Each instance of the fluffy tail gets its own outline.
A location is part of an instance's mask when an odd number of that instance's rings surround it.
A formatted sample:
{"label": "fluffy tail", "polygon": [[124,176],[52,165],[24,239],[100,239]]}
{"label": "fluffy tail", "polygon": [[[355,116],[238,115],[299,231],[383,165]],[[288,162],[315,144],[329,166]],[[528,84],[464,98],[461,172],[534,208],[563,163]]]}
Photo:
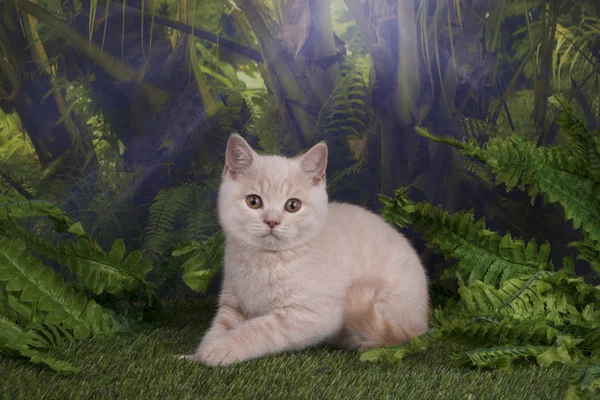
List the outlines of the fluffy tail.
{"label": "fluffy tail", "polygon": [[427,318],[422,316],[420,312],[411,304],[420,299],[411,299],[410,303],[401,298],[402,293],[396,293],[398,289],[390,289],[381,278],[366,278],[354,282],[349,289],[346,300],[345,323],[345,343],[346,347],[363,351],[376,348],[400,344],[428,330]]}

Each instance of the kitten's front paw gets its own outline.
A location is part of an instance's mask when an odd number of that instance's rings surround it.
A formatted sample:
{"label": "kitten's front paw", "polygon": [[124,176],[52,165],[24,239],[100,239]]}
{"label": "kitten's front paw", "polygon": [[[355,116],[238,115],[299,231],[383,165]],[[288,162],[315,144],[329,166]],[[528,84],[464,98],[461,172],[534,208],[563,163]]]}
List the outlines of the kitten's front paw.
{"label": "kitten's front paw", "polygon": [[211,341],[206,343],[202,343],[199,348],[194,357],[197,360],[208,366],[225,366],[233,364],[236,361],[244,361],[235,353],[233,345],[227,341]]}

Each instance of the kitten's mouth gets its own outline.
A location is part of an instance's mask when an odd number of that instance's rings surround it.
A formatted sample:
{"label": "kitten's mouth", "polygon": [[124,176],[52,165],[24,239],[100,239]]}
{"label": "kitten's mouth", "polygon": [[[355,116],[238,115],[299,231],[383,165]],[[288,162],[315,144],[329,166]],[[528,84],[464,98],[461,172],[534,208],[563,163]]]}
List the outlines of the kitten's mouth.
{"label": "kitten's mouth", "polygon": [[278,240],[281,238],[272,230],[268,232],[262,237],[272,237]]}

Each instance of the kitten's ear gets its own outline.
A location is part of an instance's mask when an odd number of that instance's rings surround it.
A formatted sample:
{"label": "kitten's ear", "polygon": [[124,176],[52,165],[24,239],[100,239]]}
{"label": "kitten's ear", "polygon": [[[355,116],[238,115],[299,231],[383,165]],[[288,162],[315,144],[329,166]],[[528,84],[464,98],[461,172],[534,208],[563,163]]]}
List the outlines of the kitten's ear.
{"label": "kitten's ear", "polygon": [[305,153],[300,159],[300,165],[303,171],[310,176],[314,185],[318,185],[321,181],[325,181],[325,176],[327,164],[328,150],[327,145],[323,142],[319,142]]}
{"label": "kitten's ear", "polygon": [[224,176],[228,174],[231,178],[235,179],[240,172],[250,167],[256,154],[243,137],[236,133],[234,133],[229,137],[225,153],[225,161]]}

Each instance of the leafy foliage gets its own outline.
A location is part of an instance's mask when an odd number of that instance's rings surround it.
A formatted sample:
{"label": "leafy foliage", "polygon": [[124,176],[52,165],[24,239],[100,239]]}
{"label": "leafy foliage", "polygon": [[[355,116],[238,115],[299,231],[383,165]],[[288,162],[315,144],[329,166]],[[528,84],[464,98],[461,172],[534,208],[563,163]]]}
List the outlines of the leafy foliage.
{"label": "leafy foliage", "polygon": [[54,204],[50,202],[41,200],[26,200],[22,198],[18,199],[0,198],[0,220],[4,220],[10,217],[15,218],[24,218],[40,216],[46,216],[56,222],[60,230],[71,225],[70,218],[59,208]]}
{"label": "leafy foliage", "polygon": [[577,399],[591,397],[595,395],[600,387],[600,362],[594,362],[589,365],[580,365],[575,368],[575,372],[571,375],[570,384],[565,395],[565,399]]}
{"label": "leafy foliage", "polygon": [[43,364],[60,373],[69,373],[77,371],[69,364],[64,362],[42,354],[34,349],[45,347],[47,344],[46,340],[38,333],[32,329],[25,330],[0,314],[0,351],[15,356],[28,358],[31,362]]}
{"label": "leafy foliage", "polygon": [[195,184],[186,185],[162,189],[155,198],[150,208],[150,213],[146,229],[146,233],[142,249],[143,253],[148,259],[156,260],[164,249],[164,245],[173,239],[177,229],[177,223],[184,223],[180,230],[183,237],[189,240],[204,239],[209,231],[213,231],[216,224],[216,214],[212,208],[213,204],[209,185],[201,187]]}
{"label": "leafy foliage", "polygon": [[185,246],[174,251],[172,255],[175,257],[186,257],[186,261],[182,265],[184,282],[193,290],[199,292],[206,292],[212,279],[221,268],[221,264],[224,250],[224,233],[220,231],[210,237],[204,242],[197,242],[193,241]]}
{"label": "leafy foliage", "polygon": [[404,191],[399,190],[396,199],[380,196],[385,206],[383,214],[387,221],[403,226],[410,223],[424,233],[426,240],[457,261],[456,267],[446,270],[446,276],[453,276],[456,272],[469,283],[480,281],[496,286],[510,278],[521,274],[534,273],[541,269],[553,269],[552,263],[548,260],[549,248],[547,242],[538,249],[534,240],[526,244],[521,240],[513,239],[509,233],[502,237],[487,229],[483,218],[476,223],[472,212],[459,212],[451,215],[440,207],[434,207],[428,202],[413,204],[408,200]]}
{"label": "leafy foliage", "polygon": [[368,85],[368,81],[369,67],[365,60],[357,60],[355,64],[336,85],[331,94],[324,104],[320,111],[317,123],[317,130],[327,137],[340,135],[344,134],[351,137],[360,138],[367,129],[371,117],[369,108],[367,107],[369,90]]}
{"label": "leafy foliage", "polygon": [[[366,59],[354,56],[352,65],[344,65],[343,76],[338,82],[320,110],[317,122],[318,137],[327,141],[330,151],[328,163],[332,172],[328,178],[327,187],[330,195],[345,191],[362,192],[359,188],[370,187],[375,179],[367,165],[367,149],[369,136],[372,132],[372,125],[375,120],[369,98],[371,91],[369,76],[371,72],[371,67]],[[361,198],[354,201],[366,202],[367,198]]]}
{"label": "leafy foliage", "polygon": [[434,140],[450,144],[458,148],[464,155],[474,157],[488,165],[498,184],[502,183],[506,185],[507,191],[517,187],[522,190],[526,189],[533,200],[540,193],[551,202],[558,203],[564,208],[567,218],[572,220],[574,228],[581,227],[591,240],[600,241],[600,183],[592,178],[599,172],[582,157],[577,157],[572,148],[562,149],[558,146],[547,148],[540,147],[517,136],[512,136],[505,139],[496,138],[489,140],[483,149],[472,140],[466,143],[451,139],[434,137],[423,130],[418,131]]}
{"label": "leafy foliage", "polygon": [[93,335],[103,335],[112,333],[115,329],[107,313],[93,301],[78,293],[71,286],[64,283],[60,275],[56,274],[49,266],[45,266],[27,251],[25,243],[21,239],[12,240],[5,236],[0,241],[0,280],[8,282],[5,289],[8,292],[20,292],[20,301],[24,303],[36,303],[40,310],[48,312],[42,323],[55,325],[59,324],[68,329],[73,329],[75,339],[83,339]]}
{"label": "leafy foliage", "polygon": [[[457,262],[447,270],[442,279],[456,277],[458,284],[457,300],[432,310],[432,330],[399,346],[369,351],[360,356],[363,360],[400,362],[406,354],[424,349],[439,340],[449,340],[466,345],[469,349],[457,353],[454,358],[458,363],[483,367],[507,367],[515,359],[535,359],[542,367],[557,362],[576,366],[565,398],[593,397],[600,385],[597,362],[600,357],[600,286],[594,286],[575,275],[573,257],[564,257],[562,268],[555,270],[549,259],[550,246],[547,242],[538,248],[534,240],[527,243],[507,233],[503,236],[487,229],[483,219],[476,222],[472,211],[451,214],[426,202],[415,203],[410,200],[405,189],[398,189],[394,198],[381,196],[384,206],[383,215],[386,220],[401,226],[412,225],[423,233],[429,245],[441,251],[447,258]],[[535,198],[538,194],[562,207],[574,226],[583,230],[585,239],[570,245],[578,251],[577,258],[585,261],[598,273],[600,262],[600,194],[597,162],[598,148],[596,139],[575,116],[568,104],[558,100],[562,113],[559,124],[567,140],[565,144],[542,148],[517,136],[491,138],[482,147],[473,139],[464,141],[434,136],[421,128],[417,131],[430,139],[457,147],[463,155],[483,162],[496,184],[505,184],[507,191],[516,187]]]}
{"label": "leafy foliage", "polygon": [[[408,125],[449,126],[456,115],[471,142],[452,142],[471,158],[464,165],[490,186],[497,183],[528,190],[533,199],[538,194],[563,207],[575,227],[583,227],[585,239],[571,244],[578,257],[599,272],[598,183],[600,163],[598,133],[586,128],[560,98],[549,99],[564,110],[558,120],[569,147],[544,149],[518,138],[492,139],[481,149],[481,141],[489,135],[489,125],[477,119],[486,115],[495,83],[508,99],[495,102],[521,121],[530,119],[532,100],[545,105],[549,83],[531,78],[534,70],[551,71],[555,87],[571,84],[575,92],[593,93],[597,77],[589,54],[596,58],[597,6],[588,0],[561,13],[553,8],[539,15],[546,2],[532,0],[524,13],[520,2],[474,3],[446,2],[428,3],[362,2],[332,2],[335,49],[319,39],[293,50],[297,57],[287,57],[279,44],[293,2],[226,2],[182,2],[167,0],[133,25],[125,10],[135,13],[136,4],[120,4],[106,4],[107,14],[96,21],[97,2],[92,2],[79,14],[69,2],[41,4],[48,12],[21,0],[0,10],[9,35],[28,45],[15,46],[1,33],[3,66],[0,70],[0,107],[17,109],[24,123],[28,110],[58,109],[58,115],[33,120],[28,133],[36,145],[20,139],[22,129],[16,113],[0,120],[0,194],[20,193],[24,198],[0,199],[0,238],[23,245],[18,256],[51,264],[54,275],[64,274],[75,292],[99,305],[117,321],[116,302],[141,301],[144,313],[157,303],[147,277],[152,266],[140,258],[174,264],[182,258],[183,279],[192,289],[204,292],[219,266],[216,260],[222,256],[222,233],[208,237],[216,224],[210,178],[195,180],[193,185],[181,185],[181,176],[197,166],[187,161],[186,172],[176,166],[185,152],[206,169],[215,163],[208,137],[221,141],[234,128],[255,130],[260,147],[269,152],[283,151],[284,133],[313,140],[328,139],[331,150],[329,190],[348,201],[350,196],[370,198],[383,170],[389,179],[400,175],[383,163],[399,162],[423,194],[435,199],[439,192],[421,183],[436,181],[423,171],[427,153],[430,167],[436,163],[455,172],[459,164],[417,141]],[[543,306],[526,297],[532,292],[544,298],[542,281],[556,290],[548,242],[543,245],[492,232],[470,212],[451,215],[426,203],[391,205],[393,222],[413,225],[425,232],[429,242],[457,262],[443,277],[459,276],[462,311],[487,314],[500,307],[498,318],[507,318],[515,306],[506,293],[536,309]],[[40,323],[38,305],[20,301],[20,291],[12,291],[2,282],[2,314],[26,336],[37,328],[53,344],[74,334],[63,324]],[[470,351],[465,360],[480,365],[501,365],[516,357],[537,356],[542,347],[506,345]],[[222,44],[228,38],[237,40],[239,49],[260,45],[260,62],[249,61]],[[32,160],[36,154],[45,165],[28,168],[28,178],[3,160]],[[514,44],[504,25],[505,18],[522,17],[516,34],[530,38]],[[217,33],[214,46],[192,39],[195,26]],[[39,217],[54,219],[58,240],[50,240],[40,228]],[[556,44],[548,45],[549,14],[558,15]],[[163,16],[192,28],[191,36],[154,19]],[[378,160],[380,149],[393,147],[401,155]],[[507,68],[512,78],[499,66],[513,56],[523,66]],[[127,254],[124,247],[134,245],[145,230],[142,250]],[[137,178],[146,176],[155,186],[146,194]],[[49,196],[66,199],[60,209],[47,201]],[[310,34],[334,36],[329,25]],[[82,170],[98,161],[97,170],[65,173],[69,168]],[[307,26],[321,24],[313,8]],[[154,165],[155,147],[167,155]],[[458,187],[459,180],[451,174],[446,186]],[[323,64],[325,57],[311,57],[336,52],[335,58]],[[38,67],[33,74],[20,68],[35,63]],[[101,239],[99,225],[113,231]],[[525,82],[525,90],[516,90],[514,82]],[[106,30],[114,22],[122,26],[120,30]],[[402,144],[388,141],[391,132]],[[581,382],[592,382],[593,370]],[[73,50],[61,55],[64,43]],[[470,302],[487,305],[478,311]],[[400,109],[400,118],[386,118]],[[499,298],[511,306],[493,303]],[[84,225],[73,224],[67,214]],[[65,147],[54,148],[63,138]],[[41,23],[32,25],[27,15]],[[54,125],[56,129],[35,129]]]}
{"label": "leafy foliage", "polygon": [[[59,372],[73,372],[73,367],[40,353],[40,349],[58,344],[64,340],[76,340],[110,335],[131,329],[135,322],[129,311],[120,314],[120,308],[102,305],[101,293],[118,294],[132,294],[141,289],[145,294],[142,313],[155,311],[159,305],[150,285],[144,278],[153,266],[147,262],[140,262],[141,252],[137,251],[125,256],[125,246],[122,240],[115,241],[110,252],[105,253],[83,229],[80,223],[72,223],[67,215],[57,207],[47,202],[3,199],[0,208],[4,212],[0,217],[0,323],[3,327],[0,337],[0,349],[7,354],[28,358],[31,362],[43,364]],[[77,243],[70,239],[53,244],[44,238],[33,234],[17,222],[17,218],[24,219],[38,218],[43,216],[56,221],[56,226],[60,231],[77,236]],[[52,260],[66,267],[83,289],[65,281],[62,275],[50,266],[43,263],[44,259]],[[97,300],[87,293],[85,289],[90,290]]]}
{"label": "leafy foliage", "polygon": [[548,259],[549,245],[544,245],[537,249],[533,241],[526,245],[523,241],[512,239],[509,234],[502,237],[484,227],[484,221],[474,222],[474,214],[462,212],[450,215],[439,207],[432,207],[428,202],[414,203],[409,200],[405,190],[397,190],[395,199],[382,196],[385,205],[383,212],[385,218],[402,226],[411,223],[425,234],[429,244],[439,249],[449,258],[456,260],[458,264],[449,270],[455,272],[459,285],[459,301],[432,311],[432,331],[400,346],[373,350],[362,355],[363,360],[387,360],[398,362],[409,352],[421,350],[439,340],[451,340],[472,348],[455,356],[458,362],[482,367],[495,366],[507,366],[516,358],[535,358],[539,364],[544,365],[560,362],[569,364],[586,363],[600,356],[600,287],[590,285],[573,275],[573,264],[570,258],[565,259],[562,270],[554,271]]}

